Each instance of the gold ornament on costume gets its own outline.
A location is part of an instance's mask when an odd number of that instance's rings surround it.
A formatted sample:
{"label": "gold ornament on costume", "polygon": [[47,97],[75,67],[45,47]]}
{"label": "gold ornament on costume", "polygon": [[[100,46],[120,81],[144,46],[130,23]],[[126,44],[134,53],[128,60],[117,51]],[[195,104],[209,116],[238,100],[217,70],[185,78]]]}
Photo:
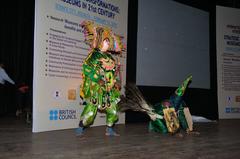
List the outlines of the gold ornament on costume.
{"label": "gold ornament on costume", "polygon": [[178,131],[176,130],[178,130],[180,126],[179,124],[179,120],[178,120],[176,112],[174,108],[166,107],[168,108],[164,108],[163,110],[164,116],[164,120],[165,118],[167,128],[170,133],[174,133]]}

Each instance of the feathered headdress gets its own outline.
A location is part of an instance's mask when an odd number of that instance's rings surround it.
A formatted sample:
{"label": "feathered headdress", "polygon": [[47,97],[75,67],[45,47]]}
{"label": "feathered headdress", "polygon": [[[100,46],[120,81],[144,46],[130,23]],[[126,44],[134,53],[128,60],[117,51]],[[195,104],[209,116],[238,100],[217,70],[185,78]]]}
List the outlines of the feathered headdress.
{"label": "feathered headdress", "polygon": [[82,26],[85,40],[85,43],[91,47],[92,48],[101,48],[102,42],[104,39],[108,38],[110,43],[110,46],[108,51],[114,53],[119,53],[123,51],[125,51],[126,48],[124,44],[123,43],[123,36],[113,33],[111,29],[110,28],[101,26],[94,24],[94,22],[90,21],[83,21],[81,25]]}

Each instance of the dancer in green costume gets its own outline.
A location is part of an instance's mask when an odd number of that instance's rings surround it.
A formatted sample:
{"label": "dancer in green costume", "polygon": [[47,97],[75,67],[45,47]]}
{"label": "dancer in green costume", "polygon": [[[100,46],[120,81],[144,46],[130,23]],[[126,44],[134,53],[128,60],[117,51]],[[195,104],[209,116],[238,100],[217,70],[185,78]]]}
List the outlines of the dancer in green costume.
{"label": "dancer in green costume", "polygon": [[106,125],[107,123],[106,134],[108,136],[120,136],[113,129],[114,124],[118,121],[117,105],[120,100],[120,88],[121,88],[119,79],[117,77],[118,67],[119,65],[116,61],[112,56],[111,53],[114,52],[116,53],[117,46],[119,47],[121,45],[117,45],[117,38],[108,28],[98,27],[93,26],[93,23],[89,21],[83,23],[83,27],[85,30],[85,35],[87,34],[89,37],[89,32],[93,32],[92,47],[93,49],[85,60],[83,64],[83,81],[80,90],[80,96],[84,100],[86,104],[80,118],[79,126],[76,130],[77,135],[82,135],[85,128],[89,126],[93,123],[96,116],[98,110],[102,111],[106,113]]}

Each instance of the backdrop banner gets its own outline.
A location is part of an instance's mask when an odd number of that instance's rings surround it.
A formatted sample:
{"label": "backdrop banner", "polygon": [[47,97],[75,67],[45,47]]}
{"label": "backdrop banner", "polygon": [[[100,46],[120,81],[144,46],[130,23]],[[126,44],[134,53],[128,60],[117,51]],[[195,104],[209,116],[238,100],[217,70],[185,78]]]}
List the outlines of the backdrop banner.
{"label": "backdrop banner", "polygon": [[[78,127],[81,113],[83,109],[83,102],[80,98],[79,91],[82,78],[82,64],[89,52],[90,48],[84,41],[83,27],[81,27],[81,23],[86,20],[93,21],[95,24],[106,27],[111,28],[114,33],[122,35],[124,38],[123,40],[125,45],[127,45],[127,26],[128,4],[128,0],[100,0],[96,1],[82,0],[76,0],[72,1],[66,0],[35,0],[35,17],[34,50],[34,69],[33,92],[33,132],[38,132],[74,128]],[[119,75],[122,81],[122,87],[126,82],[126,52],[123,52],[123,56],[119,58],[121,65],[121,69]],[[105,125],[106,121],[104,113],[98,113],[93,126]],[[118,123],[125,123],[125,114],[120,114]]]}
{"label": "backdrop banner", "polygon": [[240,9],[229,8],[225,7],[217,6],[216,9],[216,27],[217,61],[217,68],[218,90],[218,106],[219,118],[221,119],[240,118],[240,20],[239,22],[240,16]]}

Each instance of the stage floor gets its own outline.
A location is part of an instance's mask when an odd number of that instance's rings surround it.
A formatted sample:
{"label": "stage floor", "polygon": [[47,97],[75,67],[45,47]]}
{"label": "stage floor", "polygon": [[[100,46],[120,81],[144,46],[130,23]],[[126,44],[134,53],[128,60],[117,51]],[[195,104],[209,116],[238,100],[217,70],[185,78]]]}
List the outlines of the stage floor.
{"label": "stage floor", "polygon": [[31,133],[31,126],[27,125],[23,120],[12,118],[0,118],[0,158],[3,159],[96,159],[151,159],[224,159],[235,159],[240,158],[240,120],[223,120],[213,123],[195,123],[196,129],[201,133],[199,136],[193,135],[186,135],[182,138],[174,136],[154,133],[149,133],[147,130],[147,123],[138,123],[122,125],[117,125],[116,130],[122,135],[119,137],[107,137],[104,135],[105,131],[105,126],[96,127],[92,127],[88,129],[83,137],[76,137],[73,129],[55,131],[39,133]]}

